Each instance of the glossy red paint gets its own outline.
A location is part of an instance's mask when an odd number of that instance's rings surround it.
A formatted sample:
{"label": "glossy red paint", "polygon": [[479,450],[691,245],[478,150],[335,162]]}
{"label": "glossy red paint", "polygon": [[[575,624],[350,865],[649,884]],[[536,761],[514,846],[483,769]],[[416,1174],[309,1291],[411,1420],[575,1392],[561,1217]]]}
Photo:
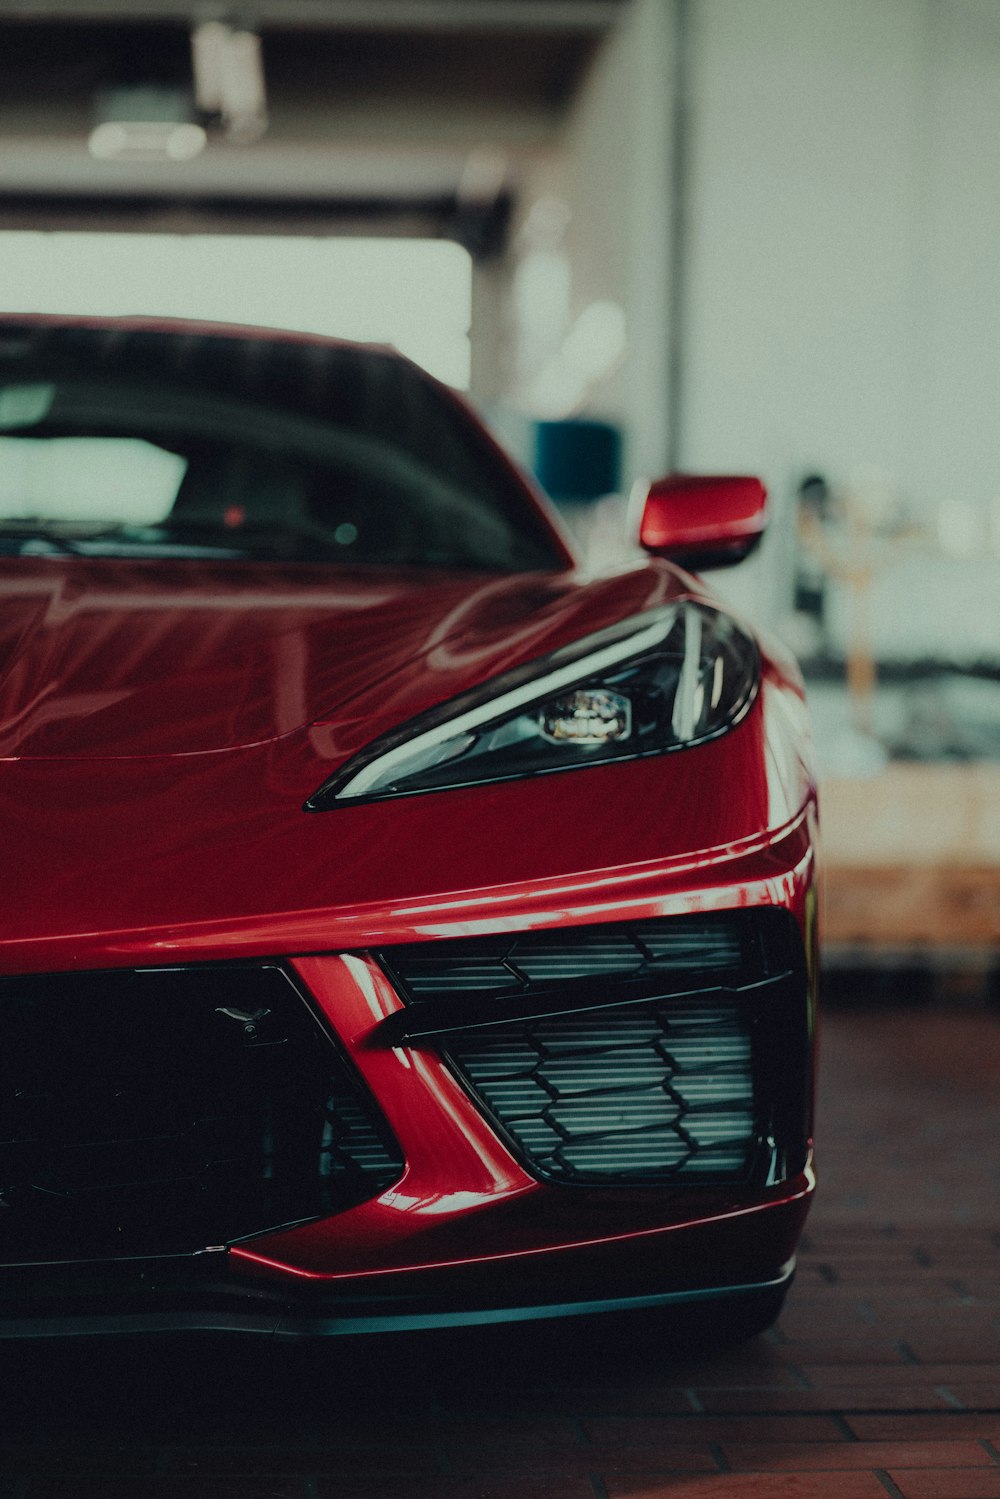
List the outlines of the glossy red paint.
{"label": "glossy red paint", "polygon": [[571,573],[501,576],[412,568],[404,570],[254,563],[211,564],[57,557],[0,558],[0,759],[124,759],[189,755],[259,745],[312,725],[318,763],[337,764],[347,746],[368,742],[372,722],[394,723],[479,681],[681,593],[680,581],[665,569],[634,569],[615,578],[582,582]]}
{"label": "glossy red paint", "polygon": [[[345,1213],[308,1237],[275,1236],[251,1246],[235,1245],[229,1253],[234,1274],[250,1282],[301,1285],[342,1295],[368,1290],[383,1297],[433,1295],[450,1291],[458,1305],[467,1297],[512,1297],[512,1306],[546,1295],[555,1302],[594,1298],[596,1287],[627,1300],[669,1286],[679,1290],[765,1281],[790,1262],[809,1209],[815,1179],[811,1170],[748,1203],[689,1204],[686,1217],[679,1210],[669,1224],[648,1204],[629,1202],[600,1193],[574,1193],[572,1203],[552,1187],[540,1187],[529,1197],[508,1198],[481,1211],[473,1201],[439,1221],[421,1215],[421,1205],[414,1205],[412,1219],[382,1200]],[[598,1231],[613,1216],[617,1229]]]}
{"label": "glossy red paint", "polygon": [[[0,961],[7,972],[130,964],[143,955],[227,957],[395,940],[413,928],[458,931],[534,906],[543,920],[565,907],[599,920],[615,901],[698,900],[702,884],[733,884],[712,872],[736,857],[759,884],[754,858],[785,834],[814,795],[811,767],[805,763],[801,689],[788,662],[768,659],[758,701],[743,724],[724,738],[658,759],[307,815],[295,811],[336,766],[379,733],[478,681],[633,613],[692,591],[684,577],[656,562],[581,587],[570,574],[487,580],[424,575],[373,579],[335,569],[211,568],[59,558],[28,559],[22,576],[9,560],[0,571],[0,617],[22,620],[10,633],[7,671],[0,677],[0,742],[5,745],[6,910],[17,915],[0,937]],[[252,732],[257,742],[225,745]]]}
{"label": "glossy red paint", "polygon": [[379,1024],[401,1004],[378,965],[363,956],[298,958],[294,969],[321,1006],[385,1113],[407,1160],[403,1177],[378,1198],[331,1219],[307,1224],[231,1250],[237,1269],[266,1278],[299,1277],[322,1284],[392,1276],[412,1290],[412,1276],[464,1266],[491,1275],[499,1265],[560,1252],[558,1274],[573,1278],[561,1255],[573,1251],[584,1265],[596,1255],[608,1271],[638,1273],[645,1261],[684,1279],[692,1264],[734,1277],[736,1264],[762,1274],[790,1259],[814,1186],[811,1167],[794,1180],[751,1195],[696,1192],[668,1195],[653,1189],[561,1189],[543,1185],[526,1174],[504,1148],[433,1046],[396,1048],[379,1040]]}
{"label": "glossy red paint", "polygon": [[[229,1249],[229,1270],[237,1282],[359,1289],[376,1279],[387,1295],[582,1301],[608,1283],[634,1295],[768,1280],[791,1259],[814,1185],[812,1167],[756,1192],[554,1187],[528,1175],[431,1045],[386,1045],[378,1028],[402,1003],[368,950],[396,943],[764,906],[789,910],[804,936],[815,996],[815,778],[799,674],[780,648],[762,643],[760,690],[742,722],[718,739],[655,758],[307,814],[302,804],[337,767],[380,734],[490,678],[664,602],[712,598],[700,581],[651,558],[599,579],[581,578],[560,539],[561,569],[513,576],[407,569],[103,559],[59,555],[0,559],[0,791],[4,828],[0,971],[10,975],[276,957],[292,967],[377,1101],[406,1157],[402,1176],[373,1202]],[[686,520],[690,551],[754,536],[763,505],[746,487],[740,531],[734,498],[716,493],[716,517]],[[644,542],[670,535],[665,492]],[[174,325],[128,320],[145,331]]]}
{"label": "glossy red paint", "polygon": [[[0,941],[0,960],[6,972],[130,965],[145,958],[163,962],[352,948],[419,935],[459,934],[517,924],[609,920],[611,912],[676,911],[784,901],[789,869],[811,861],[806,810],[813,794],[807,775],[777,720],[764,735],[763,696],[739,729],[703,746],[659,759],[288,818],[324,776],[307,737],[245,752],[119,762],[110,776],[107,761],[23,761],[5,767],[7,849],[3,894],[10,921]],[[705,785],[726,788],[707,801]]]}
{"label": "glossy red paint", "polygon": [[640,542],[647,551],[682,564],[702,567],[730,565],[742,561],[759,542],[766,527],[766,491],[758,479],[746,476],[704,476],[672,475],[654,482],[649,488],[640,523]]}

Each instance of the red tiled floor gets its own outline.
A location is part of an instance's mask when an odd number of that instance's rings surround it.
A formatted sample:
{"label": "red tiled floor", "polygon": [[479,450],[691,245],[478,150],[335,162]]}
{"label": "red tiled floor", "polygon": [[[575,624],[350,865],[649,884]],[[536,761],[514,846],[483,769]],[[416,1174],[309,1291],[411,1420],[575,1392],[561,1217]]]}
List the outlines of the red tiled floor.
{"label": "red tiled floor", "polygon": [[608,1482],[607,1489],[609,1499],[885,1499],[886,1489],[875,1474],[861,1472],[842,1473],[722,1474],[713,1478],[692,1478],[679,1481],[672,1476],[656,1478],[627,1478]]}
{"label": "red tiled floor", "polygon": [[752,1442],[726,1444],[722,1449],[725,1460],[733,1471],[763,1471],[913,1468],[956,1468],[993,1467],[993,1462],[988,1452],[974,1441],[952,1441],[840,1442],[836,1444],[811,1444],[807,1450],[781,1445]]}
{"label": "red tiled floor", "polygon": [[[957,1382],[966,1383],[972,1378],[978,1383],[990,1383],[1000,1391],[1000,1366],[972,1364],[929,1364],[920,1363],[895,1365],[884,1371],[885,1378],[896,1387],[921,1387],[925,1385],[951,1385]],[[811,1388],[822,1388],[857,1385],[871,1380],[871,1369],[865,1365],[822,1365],[804,1364],[800,1367]]]}
{"label": "red tiled floor", "polygon": [[984,1011],[948,1015],[912,1012],[833,1014],[826,1019],[818,1146],[821,1186],[802,1250],[800,1276],[776,1330],[748,1345],[671,1364],[660,1338],[597,1321],[586,1328],[530,1328],[279,1352],[260,1346],[171,1345],[1,1351],[0,1499],[930,1499],[1000,1499],[1000,1230],[996,1210],[1000,1129],[1000,1017]]}
{"label": "red tiled floor", "polygon": [[846,1423],[853,1435],[859,1440],[952,1440],[970,1437],[988,1440],[995,1446],[1000,1444],[1000,1409],[992,1413],[965,1412],[951,1409],[947,1414],[935,1415],[925,1412],[913,1415],[885,1414],[852,1414],[846,1418]]}
{"label": "red tiled floor", "polygon": [[964,1469],[948,1471],[892,1472],[888,1475],[904,1499],[1000,1499],[1000,1468],[989,1472],[982,1469]]}
{"label": "red tiled floor", "polygon": [[754,1440],[791,1443],[826,1442],[843,1439],[843,1429],[835,1419],[828,1417],[786,1415],[737,1417],[700,1415],[687,1420],[623,1419],[593,1419],[584,1421],[583,1430],[589,1445],[611,1448],[627,1445],[641,1446],[653,1443],[698,1441],[719,1443],[729,1441]]}
{"label": "red tiled floor", "polygon": [[717,1413],[744,1411],[775,1413],[781,1410],[811,1411],[907,1411],[919,1408],[934,1410],[954,1409],[956,1403],[944,1388],[930,1392],[873,1383],[862,1387],[857,1386],[836,1391],[800,1389],[780,1392],[733,1389],[699,1391],[705,1410]]}

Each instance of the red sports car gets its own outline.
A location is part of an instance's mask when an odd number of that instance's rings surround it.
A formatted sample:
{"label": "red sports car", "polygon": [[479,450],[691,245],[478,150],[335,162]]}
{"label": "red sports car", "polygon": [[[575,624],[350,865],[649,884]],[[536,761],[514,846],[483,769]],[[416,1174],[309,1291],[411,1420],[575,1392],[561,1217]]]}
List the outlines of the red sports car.
{"label": "red sports car", "polygon": [[755,479],[671,479],[652,486],[641,521],[647,556],[604,576],[584,577],[546,505],[457,397],[392,352],[292,334],[195,324],[9,316],[0,323],[0,714],[5,884],[0,942],[0,1335],[192,1328],[306,1335],[441,1326],[625,1308],[706,1305],[746,1333],[778,1312],[812,1192],[811,1087],[816,963],[815,792],[800,678],[784,653],[756,638],[685,568],[740,560],[761,535],[765,495]]}

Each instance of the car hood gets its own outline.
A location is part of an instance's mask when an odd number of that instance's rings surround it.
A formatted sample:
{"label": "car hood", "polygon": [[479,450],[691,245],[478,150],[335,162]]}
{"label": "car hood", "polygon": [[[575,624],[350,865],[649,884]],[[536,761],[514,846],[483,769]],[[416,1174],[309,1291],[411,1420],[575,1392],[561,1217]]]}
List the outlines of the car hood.
{"label": "car hood", "polygon": [[58,557],[6,559],[0,566],[0,757],[11,759],[90,759],[203,754],[262,744],[309,726],[323,760],[340,759],[380,730],[497,673],[685,590],[684,577],[659,564],[643,564],[589,584],[570,573],[503,576],[408,569],[392,571],[282,565]]}

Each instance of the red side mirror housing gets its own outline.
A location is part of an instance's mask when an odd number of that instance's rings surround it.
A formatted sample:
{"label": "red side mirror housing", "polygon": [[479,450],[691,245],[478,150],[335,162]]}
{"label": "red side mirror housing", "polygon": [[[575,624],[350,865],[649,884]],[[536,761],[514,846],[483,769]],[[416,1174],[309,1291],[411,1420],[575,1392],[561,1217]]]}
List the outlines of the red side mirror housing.
{"label": "red side mirror housing", "polygon": [[743,560],[757,546],[765,530],[767,515],[767,492],[758,478],[746,476],[701,476],[672,475],[651,484],[641,515],[639,541],[645,550],[696,570],[732,565]]}

